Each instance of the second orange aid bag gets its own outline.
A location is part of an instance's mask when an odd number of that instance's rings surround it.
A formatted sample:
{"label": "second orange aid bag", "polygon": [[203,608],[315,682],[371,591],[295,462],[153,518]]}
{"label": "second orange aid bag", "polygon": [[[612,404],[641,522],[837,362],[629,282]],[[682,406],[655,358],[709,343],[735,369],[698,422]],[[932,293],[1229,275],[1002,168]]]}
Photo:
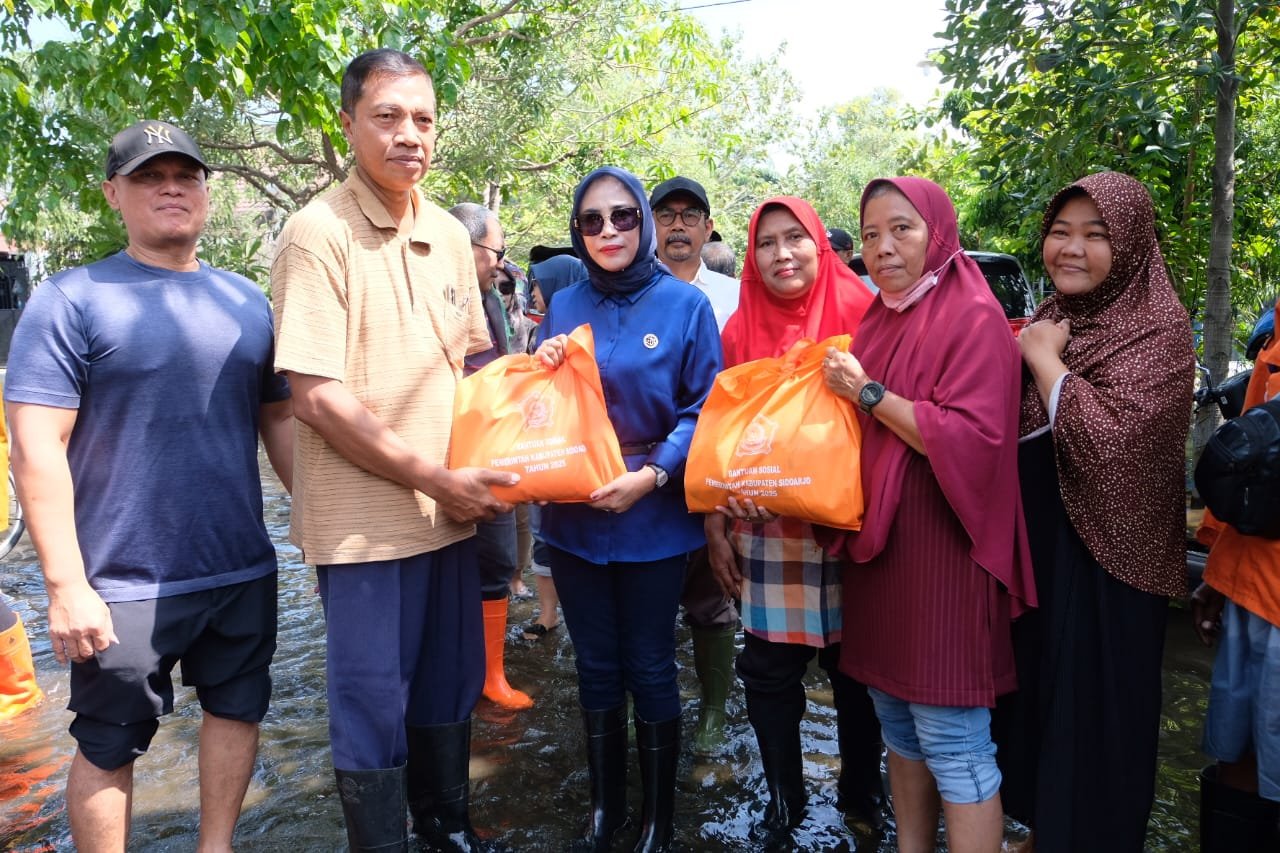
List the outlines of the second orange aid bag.
{"label": "second orange aid bag", "polygon": [[593,491],[626,472],[615,431],[608,419],[590,325],[581,325],[569,335],[564,363],[552,371],[532,355],[516,354],[501,357],[460,382],[455,395],[450,458],[450,468],[480,467],[517,473],[522,478],[515,486],[491,488],[496,496],[507,501],[585,502]]}
{"label": "second orange aid bag", "polygon": [[709,514],[731,497],[750,500],[774,513],[847,530],[860,530],[864,507],[860,471],[861,431],[853,405],[825,387],[821,363],[829,346],[848,352],[849,334],[821,341],[801,340],[782,356],[743,363],[722,371],[701,410],[684,474],[689,511]]}

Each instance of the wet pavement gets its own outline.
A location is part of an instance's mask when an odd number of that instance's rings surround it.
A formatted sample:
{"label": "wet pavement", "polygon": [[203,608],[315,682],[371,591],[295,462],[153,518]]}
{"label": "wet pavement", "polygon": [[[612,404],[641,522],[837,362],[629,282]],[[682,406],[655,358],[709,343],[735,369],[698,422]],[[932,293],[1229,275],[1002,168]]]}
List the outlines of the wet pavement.
{"label": "wet pavement", "polygon": [[[516,626],[531,618],[536,602],[512,603],[507,659],[508,680],[537,700],[530,711],[505,712],[482,699],[473,719],[472,818],[480,831],[524,852],[565,850],[585,815],[587,782],[571,645],[563,626],[534,644],[521,640]],[[300,553],[287,543],[288,501],[272,479],[267,487],[266,519],[280,556],[280,637],[273,668],[274,700],[262,730],[261,748],[237,833],[238,851],[344,851],[345,836],[329,758],[324,692],[323,623],[313,570],[299,562]],[[0,589],[27,623],[45,703],[14,721],[0,724],[0,851],[72,851],[62,790],[74,743],[67,733],[67,673],[54,660],[46,632],[44,587],[28,539],[0,564]],[[1158,786],[1147,850],[1186,851],[1196,849],[1197,771],[1206,761],[1197,749],[1212,656],[1193,637],[1187,612],[1172,607],[1165,663],[1165,716],[1162,722]],[[765,805],[762,771],[737,685],[730,696],[727,746],[713,761],[682,756],[676,818],[678,850],[711,852],[758,850],[748,833]],[[164,719],[150,750],[136,764],[132,851],[189,851],[196,847],[198,812],[195,761],[200,712],[193,690],[177,687],[174,714]],[[795,851],[894,851],[892,834],[880,839],[845,821],[834,807],[838,760],[831,695],[819,671],[810,671],[810,706],[802,730],[811,808],[793,838]],[[688,630],[678,629],[686,735],[692,730],[698,697]],[[633,749],[629,786],[633,814],[639,811],[640,789]]]}

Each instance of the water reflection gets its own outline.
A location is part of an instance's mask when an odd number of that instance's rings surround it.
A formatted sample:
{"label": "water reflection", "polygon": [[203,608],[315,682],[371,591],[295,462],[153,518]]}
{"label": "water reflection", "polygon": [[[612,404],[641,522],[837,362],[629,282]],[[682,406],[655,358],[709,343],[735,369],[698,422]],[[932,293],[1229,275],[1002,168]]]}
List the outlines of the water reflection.
{"label": "water reflection", "polygon": [[[329,758],[324,697],[323,624],[313,571],[299,562],[300,553],[286,542],[289,504],[272,479],[267,489],[267,522],[281,559],[279,650],[272,668],[275,699],[262,731],[262,746],[236,836],[241,851],[344,851],[345,839]],[[575,835],[585,811],[587,786],[583,740],[577,706],[572,648],[563,628],[532,644],[517,639],[508,650],[507,669],[511,683],[536,698],[532,711],[506,712],[482,700],[473,721],[473,820],[484,833],[497,835],[516,850],[561,851]],[[39,680],[48,697],[40,707],[0,727],[0,851],[72,851],[63,795],[66,769],[74,750],[67,728],[67,672],[55,663],[46,632],[44,586],[27,540],[0,565],[0,585],[29,627]],[[1157,794],[1148,846],[1151,851],[1194,850],[1197,803],[1196,772],[1206,761],[1197,749],[1211,658],[1192,636],[1186,612],[1172,608],[1165,662],[1165,703]],[[764,809],[762,772],[738,687],[729,699],[728,746],[711,762],[682,756],[675,838],[680,849],[711,852],[756,850],[748,832]],[[189,851],[196,845],[198,808],[195,764],[200,712],[193,691],[176,686],[175,713],[164,719],[150,750],[136,765],[132,851]],[[893,851],[893,837],[875,838],[856,825],[846,825],[834,805],[838,763],[834,713],[824,677],[814,671],[809,678],[811,706],[802,727],[811,808],[794,837],[796,851]],[[681,628],[681,684],[687,709],[696,708],[697,689],[687,629]],[[634,757],[628,782],[633,814],[639,814],[640,786]],[[511,603],[513,627],[531,618],[533,602]],[[692,730],[693,713],[686,713],[686,735]]]}

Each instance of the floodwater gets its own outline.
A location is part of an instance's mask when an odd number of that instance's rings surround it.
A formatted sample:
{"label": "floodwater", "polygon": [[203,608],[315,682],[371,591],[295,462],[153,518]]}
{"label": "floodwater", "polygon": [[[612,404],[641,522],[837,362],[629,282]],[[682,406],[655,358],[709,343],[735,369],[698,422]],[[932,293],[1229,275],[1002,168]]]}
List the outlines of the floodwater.
{"label": "floodwater", "polygon": [[[313,571],[299,562],[299,552],[286,542],[289,502],[269,473],[265,473],[267,523],[280,557],[279,646],[273,666],[274,700],[262,730],[261,747],[235,840],[239,851],[344,851],[345,837],[328,751],[324,682],[323,624]],[[508,680],[536,698],[533,710],[506,713],[482,699],[473,718],[472,819],[479,830],[519,851],[564,851],[585,816],[587,782],[571,645],[563,627],[534,645],[515,638],[507,645]],[[28,625],[40,683],[49,697],[41,706],[0,727],[0,851],[72,851],[62,788],[72,754],[67,671],[55,663],[46,632],[44,590],[33,552],[26,538],[0,565],[0,588]],[[1165,702],[1157,794],[1148,841],[1149,851],[1188,851],[1196,848],[1197,771],[1207,760],[1197,751],[1212,656],[1194,640],[1187,611],[1172,606],[1165,662]],[[678,850],[713,852],[756,850],[748,832],[765,805],[762,772],[739,687],[731,694],[727,747],[712,761],[682,756],[676,818]],[[195,760],[200,711],[193,691],[178,686],[174,713],[164,719],[149,752],[136,763],[131,851],[188,851],[196,847],[198,812]],[[893,833],[881,839],[845,822],[834,806],[838,759],[831,696],[820,673],[810,672],[810,707],[802,728],[811,808],[793,840],[798,851],[894,851]],[[686,735],[696,715],[697,690],[687,629],[678,627]],[[532,617],[533,602],[512,603],[511,629]],[[629,781],[633,814],[639,811],[640,788],[634,755]]]}

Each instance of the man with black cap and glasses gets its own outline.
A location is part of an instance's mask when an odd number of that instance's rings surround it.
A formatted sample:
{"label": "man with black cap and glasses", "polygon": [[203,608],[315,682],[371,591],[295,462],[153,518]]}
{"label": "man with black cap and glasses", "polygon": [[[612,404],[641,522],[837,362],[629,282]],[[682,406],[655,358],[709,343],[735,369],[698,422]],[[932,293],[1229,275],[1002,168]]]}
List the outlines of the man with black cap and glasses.
{"label": "man with black cap and glasses", "polygon": [[[701,755],[713,752],[723,743],[726,697],[734,677],[735,637],[739,618],[736,607],[715,582],[703,548],[691,553],[681,601],[693,638],[695,670],[702,690],[699,719],[693,738],[693,750]],[[658,256],[677,277],[701,289],[710,301],[720,330],[738,306],[739,281],[708,269],[701,256],[702,247],[708,240],[714,227],[706,192],[698,182],[679,175],[659,184],[651,193],[650,206],[655,220]]]}
{"label": "man with black cap and glasses", "polygon": [[676,277],[693,284],[703,291],[711,302],[718,326],[721,330],[738,305],[739,283],[736,279],[710,270],[702,260],[701,249],[711,236],[714,225],[705,191],[699,183],[688,178],[677,176],[659,184],[651,193],[650,204],[656,227],[659,259],[668,266]]}
{"label": "man with black cap and glasses", "polygon": [[49,633],[57,662],[71,664],[69,709],[77,714],[69,729],[79,745],[69,773],[66,798],[73,842],[79,851],[124,851],[128,843],[134,760],[146,751],[162,716],[173,711],[172,668],[181,660],[183,683],[194,686],[203,711],[199,748],[200,818],[198,849],[228,851],[255,759],[260,724],[272,690],[268,669],[276,644],[276,556],[263,522],[257,455],[259,433],[285,488],[291,487],[292,425],[289,386],[274,374],[272,312],[259,286],[238,275],[211,267],[197,259],[197,245],[208,214],[208,167],[198,145],[180,128],[162,121],[142,121],[118,133],[109,147],[103,193],[123,220],[129,241],[122,253],[55,275],[34,292],[12,340],[5,396],[12,433],[14,475],[49,594]]}

